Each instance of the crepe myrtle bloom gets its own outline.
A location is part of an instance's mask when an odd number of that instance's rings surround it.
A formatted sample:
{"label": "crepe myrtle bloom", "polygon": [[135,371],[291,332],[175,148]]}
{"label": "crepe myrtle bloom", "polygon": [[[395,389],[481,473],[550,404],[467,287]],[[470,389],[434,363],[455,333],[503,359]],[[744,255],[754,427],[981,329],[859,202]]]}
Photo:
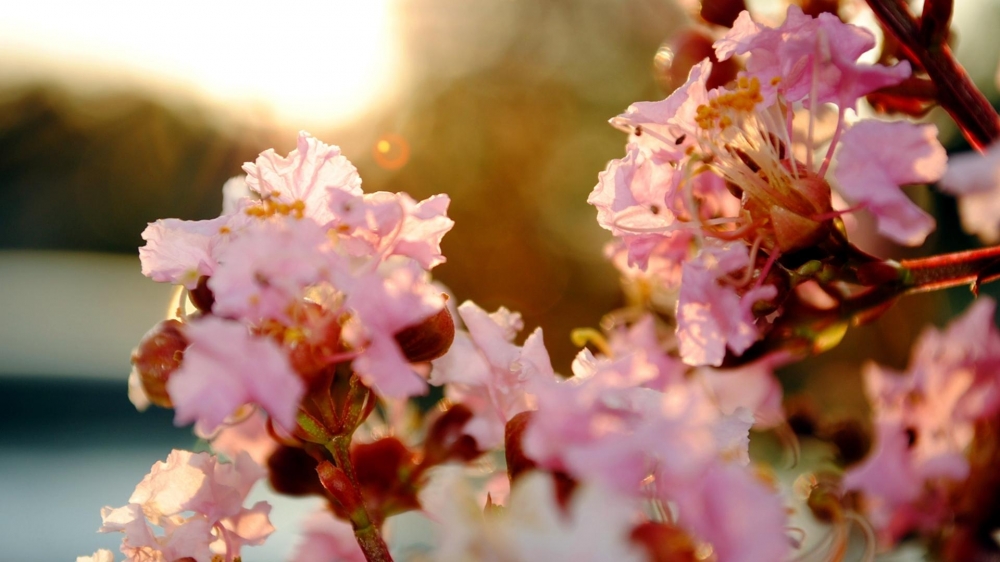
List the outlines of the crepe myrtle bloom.
{"label": "crepe myrtle bloom", "polygon": [[[193,560],[197,562],[232,562],[240,560],[241,547],[261,545],[274,529],[268,518],[271,507],[267,502],[258,502],[248,509],[242,506],[253,485],[266,473],[245,453],[238,456],[233,463],[222,463],[210,454],[173,450],[166,460],[155,463],[150,472],[138,485],[125,506],[117,508],[105,507],[101,512],[103,523],[100,532],[119,532],[124,534],[121,549],[127,560]],[[114,560],[109,551],[98,551],[93,558],[102,562]]]}
{"label": "crepe myrtle bloom", "polygon": [[996,306],[994,300],[983,297],[944,330],[926,329],[914,346],[909,368],[901,374],[870,362],[864,370],[866,391],[874,414],[875,435],[872,452],[862,463],[849,469],[844,476],[843,489],[862,491],[865,512],[885,543],[891,544],[910,531],[934,529],[949,513],[949,486],[962,481],[969,475],[968,449],[973,440],[976,422],[995,416],[1000,407],[1000,334],[993,322]]}
{"label": "crepe myrtle bloom", "polygon": [[[670,251],[669,259],[683,263],[677,311],[682,358],[691,365],[719,365],[724,347],[737,356],[760,336],[761,313],[729,329],[717,324],[706,330],[703,320],[715,304],[695,316],[690,313],[693,294],[702,305],[711,300],[749,310],[756,304],[768,315],[778,309],[783,293],[766,289],[776,265],[813,251],[833,254],[846,244],[839,216],[862,209],[874,216],[880,233],[899,244],[919,245],[934,227],[934,220],[904,195],[899,186],[936,181],[943,174],[947,158],[932,125],[862,120],[850,125],[848,118],[862,95],[904,80],[911,72],[906,61],[891,67],[859,63],[857,58],[876,44],[872,34],[828,14],[812,17],[790,5],[783,25],[775,28],[759,25],[744,11],[726,35],[714,44],[719,61],[743,54],[746,68],[731,85],[707,90],[712,63],[707,59],[691,68],[687,82],[661,102],[637,102],[610,122],[630,134],[625,158],[611,162],[588,199],[598,210],[598,223],[621,239],[628,253],[628,265],[644,268],[661,248]],[[727,243],[745,247],[742,272],[705,257]],[[820,115],[829,104],[837,106],[836,123],[830,136],[818,135]],[[832,194],[834,187],[854,207],[834,210]],[[677,244],[657,244],[664,238],[687,243],[682,253]],[[729,308],[714,314],[731,315]],[[694,283],[702,289],[683,288]]]}
{"label": "crepe myrtle bloom", "polygon": [[[196,221],[169,219],[152,222],[142,235],[147,244],[139,250],[143,273],[153,279],[182,286],[200,311],[177,324],[159,327],[146,338],[134,356],[133,397],[139,406],[149,402],[177,409],[177,424],[195,422],[200,433],[208,436],[245,404],[260,406],[285,431],[295,430],[299,406],[308,389],[338,363],[349,362],[364,384],[385,397],[406,397],[426,393],[427,382],[410,363],[434,359],[450,344],[451,323],[433,320],[446,313],[444,294],[430,282],[429,270],[444,261],[439,242],[454,224],[447,216],[448,197],[440,194],[419,202],[404,193],[363,193],[357,171],[336,146],[326,145],[304,132],[299,134],[297,147],[283,158],[270,149],[243,167],[248,176],[227,182],[223,214],[215,219]],[[442,338],[430,338],[417,327],[431,320]],[[413,345],[441,349],[434,354]]]}

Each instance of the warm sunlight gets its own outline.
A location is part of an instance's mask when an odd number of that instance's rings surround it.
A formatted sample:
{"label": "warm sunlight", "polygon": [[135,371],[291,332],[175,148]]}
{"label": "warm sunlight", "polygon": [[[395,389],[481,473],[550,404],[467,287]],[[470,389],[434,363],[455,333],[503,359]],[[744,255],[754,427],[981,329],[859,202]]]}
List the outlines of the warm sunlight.
{"label": "warm sunlight", "polygon": [[171,96],[178,88],[209,99],[241,114],[251,110],[257,118],[272,118],[290,126],[328,125],[347,120],[372,106],[387,92],[397,53],[393,46],[391,0],[346,0],[298,3],[284,7],[271,2],[176,2],[165,4],[129,3],[101,0],[83,3],[48,2],[16,3],[6,7],[0,22],[0,75],[7,79],[50,80],[69,75],[73,87],[101,89],[140,84]]}

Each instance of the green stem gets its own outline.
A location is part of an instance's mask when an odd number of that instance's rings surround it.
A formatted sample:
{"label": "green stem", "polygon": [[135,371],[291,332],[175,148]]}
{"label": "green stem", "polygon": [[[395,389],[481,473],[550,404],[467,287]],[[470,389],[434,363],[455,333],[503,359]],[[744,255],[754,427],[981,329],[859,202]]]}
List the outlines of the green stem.
{"label": "green stem", "polygon": [[350,455],[350,450],[351,435],[337,437],[327,444],[327,448],[334,457],[337,467],[343,470],[351,484],[358,500],[355,508],[351,510],[350,518],[356,539],[368,562],[393,562],[387,546],[381,536],[377,527],[373,522],[362,499],[361,489]]}

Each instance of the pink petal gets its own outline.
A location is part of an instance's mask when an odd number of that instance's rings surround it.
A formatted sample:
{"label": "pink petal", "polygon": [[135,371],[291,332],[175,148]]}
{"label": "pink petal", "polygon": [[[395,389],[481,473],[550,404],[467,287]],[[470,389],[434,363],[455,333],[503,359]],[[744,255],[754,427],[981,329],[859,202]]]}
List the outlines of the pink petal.
{"label": "pink petal", "polygon": [[670,497],[678,506],[678,523],[712,545],[714,554],[720,562],[753,562],[765,560],[786,560],[791,553],[786,528],[788,524],[785,507],[777,494],[753,476],[752,472],[733,465],[713,464],[708,470],[686,485],[678,487]]}
{"label": "pink petal", "polygon": [[219,314],[255,321],[261,318],[285,319],[289,306],[301,300],[306,288],[328,277],[336,262],[327,248],[328,240],[324,231],[313,221],[306,219],[258,222],[244,230],[224,249],[219,257],[220,264],[208,283],[215,296],[213,311]]}
{"label": "pink petal", "polygon": [[167,389],[176,410],[175,423],[179,425],[195,422],[206,432],[211,432],[242,404],[255,403],[263,407],[279,425],[287,429],[295,427],[296,412],[305,390],[304,385],[292,368],[284,351],[270,339],[252,336],[242,324],[211,316],[194,321],[186,326],[185,334],[191,342],[180,368],[174,372],[167,384]]}
{"label": "pink petal", "polygon": [[875,215],[879,232],[897,242],[909,245],[919,245],[934,228],[934,219],[906,197],[900,189],[901,185],[936,181],[944,173],[947,157],[944,149],[937,140],[937,129],[932,125],[916,125],[906,122],[883,122],[868,120],[857,123],[843,134],[838,153],[838,163],[834,173],[843,194],[853,203],[864,203],[868,211]]}
{"label": "pink petal", "polygon": [[200,276],[212,274],[217,264],[212,251],[214,239],[220,235],[220,229],[228,220],[225,216],[215,219],[203,221],[185,221],[177,219],[162,219],[148,225],[141,235],[146,243],[139,251],[143,274],[158,282],[166,282],[183,285],[189,289],[194,289]]}
{"label": "pink petal", "polygon": [[656,102],[638,102],[629,106],[625,112],[612,120],[612,124],[628,128],[635,132],[638,127],[642,132],[632,135],[630,140],[635,143],[647,154],[661,161],[677,161],[683,158],[687,149],[696,145],[696,134],[698,130],[695,118],[698,106],[708,103],[707,81],[711,72],[711,63],[707,59],[692,67],[686,83],[663,100]]}
{"label": "pink petal", "polygon": [[773,286],[763,286],[749,291],[741,298],[733,287],[721,285],[715,280],[727,270],[711,271],[700,265],[690,262],[683,265],[683,277],[677,307],[677,335],[680,342],[680,354],[683,361],[690,365],[721,365],[727,347],[738,356],[761,337],[750,309],[756,301],[773,299],[778,293]]}
{"label": "pink petal", "polygon": [[1000,239],[1000,143],[995,143],[988,148],[984,154],[972,152],[951,156],[947,170],[939,184],[940,189],[959,198],[959,210],[964,230],[977,235],[987,243],[994,243]]}
{"label": "pink petal", "polygon": [[440,291],[428,282],[427,275],[415,262],[388,265],[383,271],[364,272],[356,276],[341,271],[335,281],[345,294],[344,306],[354,314],[344,329],[343,337],[363,353],[353,362],[355,370],[366,384],[373,387],[381,394],[392,397],[405,397],[426,393],[426,383],[407,361],[395,339],[395,334],[432,316],[443,308],[444,300]]}
{"label": "pink petal", "polygon": [[305,214],[323,225],[334,218],[329,209],[330,194],[335,191],[344,191],[357,195],[361,195],[361,181],[356,169],[340,152],[339,147],[324,144],[303,131],[299,133],[297,147],[285,157],[278,156],[272,148],[262,153],[255,162],[244,164],[243,169],[247,174],[246,183],[249,188],[263,197],[287,204],[302,201],[305,205]]}

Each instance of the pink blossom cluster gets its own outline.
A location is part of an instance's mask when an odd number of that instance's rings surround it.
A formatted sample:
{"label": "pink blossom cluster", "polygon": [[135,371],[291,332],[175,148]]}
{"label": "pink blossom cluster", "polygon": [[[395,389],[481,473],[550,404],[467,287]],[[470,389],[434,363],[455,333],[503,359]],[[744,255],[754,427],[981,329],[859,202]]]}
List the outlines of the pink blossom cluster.
{"label": "pink blossom cluster", "polygon": [[[711,59],[693,65],[684,84],[662,101],[634,103],[611,123],[630,133],[625,156],[609,163],[589,197],[600,225],[616,236],[605,252],[632,284],[629,306],[609,314],[598,329],[573,332],[580,348],[567,378],[556,373],[539,327],[525,336],[522,315],[502,307],[490,313],[469,300],[453,309],[428,272],[443,261],[440,240],[452,226],[444,194],[418,202],[404,193],[363,193],[360,176],[339,150],[300,132],[296,149],[284,157],[268,149],[225,186],[222,216],[204,221],[162,220],[148,225],[140,255],[144,275],[183,288],[180,318],[154,326],[134,352],[130,396],[136,404],[175,408],[177,425],[191,423],[229,463],[207,453],[176,451],[153,467],[123,507],[102,509],[102,532],[121,532],[123,555],[134,561],[240,562],[242,547],[261,544],[272,531],[266,502],[244,507],[251,486],[265,475],[277,493],[322,498],[322,508],[306,521],[295,562],[386,560],[413,552],[440,561],[615,560],[701,560],[741,562],[844,557],[852,524],[866,519],[886,547],[915,532],[951,542],[949,559],[964,559],[969,543],[987,553],[982,531],[996,513],[966,509],[979,492],[1000,498],[994,460],[1000,456],[1000,340],[993,301],[984,298],[944,330],[928,329],[916,343],[909,368],[900,374],[870,362],[863,373],[874,425],[871,452],[849,456],[845,436],[804,415],[788,419],[775,369],[836,344],[850,325],[873,319],[906,293],[970,283],[974,287],[1000,276],[1000,249],[898,262],[870,256],[850,243],[843,216],[864,210],[884,237],[904,245],[920,245],[936,225],[933,218],[908,198],[900,187],[941,180],[947,159],[933,125],[857,118],[859,99],[910,80],[915,50],[892,66],[859,62],[875,44],[874,35],[827,12],[814,17],[792,4],[782,24],[771,28],[717,2],[706,21],[725,26],[712,46],[717,67],[743,68],[730,83],[715,88]],[[751,455],[751,437],[770,430],[790,452],[798,453],[794,432],[829,441],[841,454],[833,471],[808,475],[804,506],[796,507],[786,475],[770,471]],[[984,159],[960,161],[942,179],[944,189],[961,195],[965,227],[994,238],[999,222],[974,203],[996,191],[997,148]],[[797,520],[807,511],[832,529],[806,550]],[[444,400],[419,414],[408,400],[430,386],[441,387]],[[418,512],[427,532],[393,534],[397,514]],[[82,561],[113,562],[114,554],[102,549]]]}
{"label": "pink blossom cluster", "polygon": [[[899,186],[936,181],[945,171],[946,156],[933,126],[865,119],[849,125],[848,118],[862,96],[882,87],[898,84],[911,73],[906,61],[890,67],[860,63],[858,58],[876,44],[871,33],[825,13],[814,19],[792,4],[782,24],[774,29],[754,22],[745,10],[714,47],[720,62],[740,54],[745,57],[745,69],[733,85],[706,89],[713,65],[708,59],[693,67],[686,83],[662,101],[634,103],[611,123],[631,133],[624,158],[610,162],[588,200],[598,209],[598,223],[618,237],[611,254],[628,256],[617,260],[628,276],[652,269],[653,283],[680,290],[676,298],[677,333],[682,360],[691,365],[720,365],[727,352],[739,356],[759,338],[786,295],[778,278],[784,257],[792,260],[838,238],[838,216],[864,208],[876,218],[879,232],[897,243],[919,245],[934,227],[934,220],[905,196]],[[838,109],[830,136],[819,135],[820,117],[832,103]],[[854,208],[834,210],[831,184]]]}
{"label": "pink blossom cluster", "polygon": [[[773,485],[758,478],[749,464],[749,431],[758,413],[764,427],[781,419],[781,390],[770,371],[777,357],[733,372],[705,368],[696,372],[664,350],[652,316],[609,335],[606,355],[583,350],[573,363],[574,376],[567,379],[555,375],[538,329],[519,346],[512,342],[522,326],[519,316],[503,308],[490,315],[469,301],[457,309],[468,330],[458,332],[450,352],[433,362],[432,383],[444,383],[448,397],[469,407],[475,415],[463,428],[486,450],[507,442],[509,471],[511,446],[521,449],[530,466],[573,479],[576,484],[618,507],[601,517],[585,516],[578,524],[595,526],[591,529],[574,529],[581,534],[617,528],[623,531],[601,548],[630,549],[629,531],[644,520],[642,502],[652,502],[667,511],[692,544],[705,544],[722,560],[780,559],[790,551],[783,500]],[[519,443],[510,443],[512,419],[531,412]],[[548,493],[533,504],[551,504],[543,509],[558,511],[555,494]],[[510,509],[520,497],[518,487],[552,486],[528,480],[515,486]],[[734,510],[730,503],[753,505],[754,516]],[[451,545],[453,530],[442,529],[442,544]],[[530,540],[507,529],[508,541]],[[478,530],[476,536],[498,532]],[[586,560],[599,560],[594,551]]]}
{"label": "pink blossom cluster", "polygon": [[[243,507],[247,495],[255,483],[267,473],[244,453],[232,463],[221,463],[210,454],[173,450],[166,460],[155,463],[150,473],[138,484],[127,505],[117,508],[105,507],[102,511],[103,524],[99,532],[119,532],[124,534],[121,550],[129,561],[163,561],[192,560],[198,562],[239,561],[242,547],[262,544],[274,529],[268,518],[271,507],[265,502],[259,502],[249,509]],[[100,562],[110,562],[114,559],[109,551],[99,551],[93,558]]]}
{"label": "pink blossom cluster", "polygon": [[317,370],[348,358],[364,382],[384,396],[403,397],[425,393],[426,381],[412,368],[395,338],[396,334],[440,312],[444,306],[444,295],[431,285],[427,271],[444,261],[439,242],[454,223],[445,216],[450,199],[442,194],[417,202],[404,193],[363,193],[357,171],[335,146],[327,145],[302,132],[296,149],[283,158],[270,149],[245,166],[246,180],[234,179],[227,186],[223,214],[216,219],[197,221],[166,219],[153,223],[142,233],[147,244],[139,250],[143,273],[154,280],[178,284],[210,303],[202,315],[189,318],[181,330],[188,343],[182,362],[165,385],[179,424],[194,422],[203,434],[211,433],[243,404],[259,405],[286,431],[294,428],[299,403]]}
{"label": "pink blossom cluster", "polygon": [[915,345],[909,368],[902,374],[870,362],[864,373],[867,394],[874,414],[875,442],[871,454],[863,463],[848,470],[843,479],[843,489],[863,491],[866,514],[886,543],[891,544],[910,531],[930,531],[940,526],[949,515],[950,487],[968,478],[970,470],[968,452],[973,439],[976,422],[988,419],[1000,410],[1000,333],[994,325],[996,303],[984,297],[942,331],[932,328],[925,330]]}

